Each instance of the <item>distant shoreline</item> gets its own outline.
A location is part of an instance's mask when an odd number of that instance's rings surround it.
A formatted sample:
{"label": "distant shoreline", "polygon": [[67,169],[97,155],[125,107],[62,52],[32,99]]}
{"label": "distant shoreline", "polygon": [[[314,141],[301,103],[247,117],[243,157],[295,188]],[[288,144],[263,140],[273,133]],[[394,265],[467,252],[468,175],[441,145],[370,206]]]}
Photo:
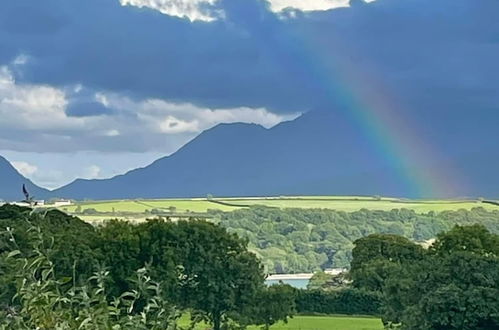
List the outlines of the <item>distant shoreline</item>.
{"label": "distant shoreline", "polygon": [[280,274],[270,275],[265,279],[268,281],[290,280],[310,280],[314,274],[312,273],[300,273],[298,274]]}

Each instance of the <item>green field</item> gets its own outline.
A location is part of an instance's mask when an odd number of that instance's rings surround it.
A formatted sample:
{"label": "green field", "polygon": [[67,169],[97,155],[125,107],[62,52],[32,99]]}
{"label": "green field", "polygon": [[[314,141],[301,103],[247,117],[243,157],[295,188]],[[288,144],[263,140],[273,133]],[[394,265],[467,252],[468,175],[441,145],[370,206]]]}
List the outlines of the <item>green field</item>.
{"label": "green field", "polygon": [[[269,328],[272,330],[381,330],[383,327],[380,319],[372,318],[337,316],[297,316],[289,320],[288,324],[279,323]],[[201,330],[210,329],[210,327],[205,325],[199,325],[194,329]],[[261,328],[254,326],[252,327],[248,327],[249,330],[258,330]],[[182,320],[181,325],[186,325],[188,324],[187,320]]]}
{"label": "green field", "polygon": [[498,209],[498,207],[475,200],[413,200],[390,198],[379,198],[360,196],[302,196],[304,197],[228,198],[218,198],[212,201],[203,198],[191,199],[134,200],[124,200],[81,202],[71,206],[60,207],[69,213],[74,213],[79,206],[81,210],[94,209],[100,213],[107,213],[100,215],[88,215],[90,220],[106,218],[115,216],[121,218],[142,219],[147,217],[146,212],[154,209],[164,213],[172,211],[176,214],[189,213],[204,213],[211,209],[215,209],[223,211],[231,211],[246,207],[258,205],[281,208],[312,208],[329,209],[348,212],[353,212],[363,209],[388,211],[394,209],[411,209],[418,213],[426,213],[432,211],[438,212],[443,211],[464,209],[469,210],[476,207],[482,207],[488,209]]}
{"label": "green field", "polygon": [[71,206],[61,207],[72,214],[79,205],[83,210],[91,208],[96,210],[99,212],[120,212],[143,213],[147,210],[158,209],[162,209],[166,211],[171,207],[175,207],[177,212],[206,212],[210,209],[216,209],[224,211],[231,211],[237,209],[237,207],[226,206],[210,202],[205,199],[167,199],[163,200],[120,200],[91,202],[81,202]]}
{"label": "green field", "polygon": [[340,211],[350,212],[357,211],[361,209],[378,210],[388,211],[394,209],[400,209],[402,208],[411,209],[419,213],[425,213],[431,211],[437,211],[464,209],[468,210],[480,206],[491,209],[498,208],[491,205],[483,204],[477,201],[450,201],[444,200],[440,201],[436,200],[421,201],[413,200],[406,200],[388,199],[384,198],[380,200],[361,198],[353,198],[349,199],[343,198],[334,198],[305,198],[259,199],[232,199],[220,200],[229,204],[240,205],[263,205],[271,207],[286,208],[315,208],[332,209]]}

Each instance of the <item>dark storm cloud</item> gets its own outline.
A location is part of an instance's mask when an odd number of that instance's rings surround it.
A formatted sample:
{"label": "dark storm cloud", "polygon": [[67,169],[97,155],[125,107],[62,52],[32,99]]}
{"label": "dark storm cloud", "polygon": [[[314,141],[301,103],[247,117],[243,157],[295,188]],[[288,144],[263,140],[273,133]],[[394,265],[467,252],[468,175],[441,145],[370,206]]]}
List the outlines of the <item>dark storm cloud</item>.
{"label": "dark storm cloud", "polygon": [[[499,38],[499,2],[495,0],[380,0],[366,5],[357,0],[351,8],[309,13],[297,13],[296,18],[280,19],[270,11],[267,3],[256,0],[223,0],[218,5],[225,13],[226,18],[212,23],[195,22],[168,16],[152,10],[122,7],[117,0],[47,0],[43,1],[18,0],[0,2],[0,60],[6,62],[21,54],[29,55],[30,60],[18,80],[61,86],[80,84],[92,89],[126,93],[143,98],[154,97],[177,101],[186,101],[205,106],[218,107],[254,106],[287,112],[306,109],[336,98],[328,94],[323,82],[311,68],[320,70],[321,66],[337,65],[338,56],[359,70],[375,70],[376,83],[382,84],[417,111],[455,112],[473,110],[497,109],[499,90],[498,78]],[[341,85],[349,82],[337,81]]]}

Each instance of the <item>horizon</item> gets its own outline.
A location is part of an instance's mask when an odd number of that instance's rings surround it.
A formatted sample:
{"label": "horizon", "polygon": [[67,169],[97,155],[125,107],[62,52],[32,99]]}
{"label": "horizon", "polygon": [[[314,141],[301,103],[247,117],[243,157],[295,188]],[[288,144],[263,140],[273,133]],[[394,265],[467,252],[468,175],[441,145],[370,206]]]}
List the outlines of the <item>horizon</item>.
{"label": "horizon", "polygon": [[188,329],[347,330],[417,329],[482,330],[499,328],[499,0],[0,0],[0,251],[0,329]]}
{"label": "horizon", "polygon": [[[499,120],[498,64],[499,48],[496,36],[499,24],[490,13],[499,8],[497,1],[485,0],[478,5],[471,0],[454,1],[338,0],[303,1],[297,0],[183,0],[179,2],[134,0],[91,0],[84,2],[50,0],[35,3],[21,0],[0,3],[0,39],[5,46],[0,52],[0,152],[22,175],[41,187],[54,190],[80,179],[107,179],[147,166],[159,159],[173,154],[205,131],[222,123],[253,123],[269,128],[293,119],[316,108],[324,109],[341,118],[341,127],[331,126],[330,130],[351,129],[367,144],[365,152],[391,171],[389,177],[403,194],[414,196],[477,194],[486,174],[478,175],[479,165],[467,163],[466,158],[477,156],[477,162],[493,164],[499,162],[499,153],[492,151],[482,156],[482,149],[494,149],[494,121]],[[452,144],[453,134],[462,150]],[[491,188],[486,188],[483,194],[491,194]],[[310,136],[316,127],[308,127]],[[483,173],[493,173],[487,166]]]}

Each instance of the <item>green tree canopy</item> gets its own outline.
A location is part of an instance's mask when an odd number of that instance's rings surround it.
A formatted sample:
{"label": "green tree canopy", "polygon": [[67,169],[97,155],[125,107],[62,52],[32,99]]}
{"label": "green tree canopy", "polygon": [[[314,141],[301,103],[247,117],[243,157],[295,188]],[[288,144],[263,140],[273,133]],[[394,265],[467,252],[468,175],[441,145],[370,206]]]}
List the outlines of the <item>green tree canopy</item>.
{"label": "green tree canopy", "polygon": [[103,228],[102,232],[104,236],[103,251],[119,265],[111,270],[114,280],[118,283],[126,284],[126,280],[136,263],[150,263],[155,278],[166,279],[168,296],[182,308],[191,308],[211,322],[215,329],[219,329],[230,314],[243,313],[253,302],[257,294],[262,290],[264,279],[262,267],[255,255],[247,251],[247,242],[234,234],[229,234],[224,228],[205,221],[190,220],[184,221],[151,220],[134,226],[118,222],[113,222]]}
{"label": "green tree canopy", "polygon": [[[466,227],[456,227],[448,232],[440,234],[430,253],[408,253],[408,251],[419,251],[415,248],[411,248],[401,240],[392,240],[403,244],[400,250],[404,257],[399,259],[390,252],[379,253],[384,258],[376,257],[376,253],[368,252],[367,246],[374,249],[379,245],[376,240],[369,243],[370,237],[359,241],[364,247],[358,250],[366,253],[353,253],[355,264],[358,265],[352,275],[354,286],[366,288],[378,292],[382,292],[384,297],[383,319],[386,324],[398,325],[403,329],[424,330],[476,330],[499,329],[499,258],[496,253],[498,236],[491,233],[483,226],[475,225]],[[355,259],[358,256],[362,263]]]}
{"label": "green tree canopy", "polygon": [[384,281],[400,268],[423,259],[425,252],[421,246],[412,242],[406,238],[400,236],[389,234],[373,234],[354,242],[355,246],[352,252],[353,259],[351,265],[350,276],[355,287],[362,288],[374,291],[383,291]]}

